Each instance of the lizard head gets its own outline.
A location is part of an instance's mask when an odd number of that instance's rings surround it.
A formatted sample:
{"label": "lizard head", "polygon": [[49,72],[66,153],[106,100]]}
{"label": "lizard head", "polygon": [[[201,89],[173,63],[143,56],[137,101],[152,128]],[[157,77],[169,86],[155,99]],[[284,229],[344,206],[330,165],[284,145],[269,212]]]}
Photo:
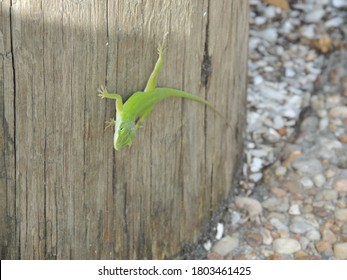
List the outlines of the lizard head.
{"label": "lizard head", "polygon": [[114,139],[114,147],[116,150],[120,150],[125,147],[132,144],[135,134],[135,122],[131,121],[124,122],[119,117],[116,121]]}

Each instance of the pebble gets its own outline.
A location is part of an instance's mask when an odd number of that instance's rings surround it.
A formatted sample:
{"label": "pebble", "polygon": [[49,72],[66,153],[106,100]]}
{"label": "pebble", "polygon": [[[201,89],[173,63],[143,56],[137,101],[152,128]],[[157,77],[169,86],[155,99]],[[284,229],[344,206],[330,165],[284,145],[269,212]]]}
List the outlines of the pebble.
{"label": "pebble", "polygon": [[232,211],[231,220],[231,225],[234,226],[241,222],[241,215],[240,213],[236,211]]}
{"label": "pebble", "polygon": [[321,236],[318,230],[312,229],[313,230],[309,230],[306,234],[306,237],[310,240],[315,241],[320,240]]}
{"label": "pebble", "polygon": [[312,188],[314,185],[311,179],[307,177],[303,177],[300,181],[303,187],[306,188]]}
{"label": "pebble", "polygon": [[261,214],[262,212],[262,206],[260,202],[255,199],[246,197],[238,197],[235,199],[235,203],[237,207],[241,209],[245,209],[250,217],[255,217]]}
{"label": "pebble", "polygon": [[250,232],[246,234],[246,242],[252,247],[258,247],[262,244],[263,240],[262,235],[260,233],[256,232]]}
{"label": "pebble", "polygon": [[323,174],[316,174],[318,175],[314,175],[313,180],[313,181],[316,186],[316,187],[320,188],[323,187],[323,186],[326,182],[326,180]]}
{"label": "pebble", "polygon": [[334,245],[334,253],[336,258],[342,260],[347,260],[347,242],[345,243],[338,243]]}
{"label": "pebble", "polygon": [[322,233],[322,239],[327,241],[331,243],[335,243],[337,240],[337,239],[334,233],[329,229],[325,229]]}
{"label": "pebble", "polygon": [[278,36],[278,32],[276,28],[269,28],[257,33],[256,35],[266,40],[271,43],[276,41]]}
{"label": "pebble", "polygon": [[224,230],[224,225],[222,223],[218,223],[217,226],[217,230],[215,238],[218,240],[220,240],[222,238]]}
{"label": "pebble", "polygon": [[262,236],[262,240],[263,244],[268,245],[272,244],[273,240],[270,230],[269,230],[265,228],[261,228],[260,233]]}
{"label": "pebble", "polygon": [[203,246],[206,251],[210,251],[212,247],[212,242],[209,240],[207,241],[203,244]]}
{"label": "pebble", "polygon": [[311,12],[306,13],[304,20],[308,23],[312,23],[320,21],[325,14],[325,11],[321,9],[318,9]]}
{"label": "pebble", "polygon": [[314,230],[314,227],[306,222],[307,221],[296,221],[298,222],[293,222],[290,226],[290,231],[294,233],[301,234],[303,234],[311,230]]}
{"label": "pebble", "polygon": [[261,180],[263,178],[263,174],[259,172],[260,173],[254,173],[249,176],[249,179],[253,181],[253,182],[257,182]]}
{"label": "pebble", "polygon": [[335,212],[335,218],[338,220],[343,221],[347,221],[347,209],[337,209]]}
{"label": "pebble", "polygon": [[322,193],[322,198],[327,201],[333,201],[337,200],[338,196],[338,192],[335,190],[323,190]]}
{"label": "pebble", "polygon": [[294,168],[299,172],[305,175],[313,175],[320,174],[323,172],[323,168],[321,163],[318,159],[314,158],[310,159],[306,159],[301,157],[296,159],[295,159],[292,164],[293,168]]}
{"label": "pebble", "polygon": [[252,172],[256,172],[260,171],[260,170],[263,166],[263,160],[259,158],[254,158],[252,163],[251,166],[251,170]]}
{"label": "pebble", "polygon": [[340,8],[347,7],[347,1],[345,0],[332,0],[332,5],[337,8]]}
{"label": "pebble", "polygon": [[227,235],[227,236],[224,237],[216,243],[214,245],[212,248],[212,252],[214,252],[224,257],[230,253],[234,250],[239,246],[239,242],[238,238]]}
{"label": "pebble", "polygon": [[286,238],[279,238],[275,240],[274,239],[273,245],[275,252],[279,253],[280,254],[292,254],[300,250],[301,248],[300,244],[296,239]]}
{"label": "pebble", "polygon": [[289,230],[287,225],[286,225],[278,219],[276,218],[272,218],[271,217],[270,222],[276,229],[281,230],[287,232],[289,231],[287,230]]}
{"label": "pebble", "polygon": [[345,106],[338,106],[331,109],[329,113],[332,118],[347,118],[347,107]]}
{"label": "pebble", "polygon": [[332,249],[332,246],[330,242],[326,240],[320,240],[316,242],[315,246],[318,252],[322,253],[326,253],[327,251]]}
{"label": "pebble", "polygon": [[340,179],[342,180],[338,180],[334,183],[333,187],[336,191],[341,192],[346,192],[347,194],[347,179]]}
{"label": "pebble", "polygon": [[290,206],[289,211],[288,211],[290,215],[299,215],[301,214],[299,205],[298,204],[294,204]]}
{"label": "pebble", "polygon": [[334,18],[333,18],[325,22],[325,27],[330,28],[337,27],[341,25],[342,23],[343,25],[343,19],[340,17],[336,17]]}

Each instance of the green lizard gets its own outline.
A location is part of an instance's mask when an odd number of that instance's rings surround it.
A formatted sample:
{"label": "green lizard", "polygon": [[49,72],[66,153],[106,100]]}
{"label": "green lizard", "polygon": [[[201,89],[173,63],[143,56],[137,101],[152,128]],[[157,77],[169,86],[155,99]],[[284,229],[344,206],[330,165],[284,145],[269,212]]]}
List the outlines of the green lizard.
{"label": "green lizard", "polygon": [[175,96],[194,100],[202,103],[208,106],[220,115],[220,114],[209,102],[202,98],[180,90],[169,88],[156,88],[157,76],[163,63],[164,57],[164,48],[165,36],[158,48],[158,59],[146,85],[145,90],[133,93],[124,104],[121,96],[115,93],[109,93],[106,88],[101,87],[98,90],[100,98],[106,98],[116,100],[116,120],[112,119],[108,123],[107,127],[115,126],[114,141],[114,147],[116,150],[120,150],[125,147],[132,144],[136,130],[142,125],[153,109],[156,103],[168,97]]}

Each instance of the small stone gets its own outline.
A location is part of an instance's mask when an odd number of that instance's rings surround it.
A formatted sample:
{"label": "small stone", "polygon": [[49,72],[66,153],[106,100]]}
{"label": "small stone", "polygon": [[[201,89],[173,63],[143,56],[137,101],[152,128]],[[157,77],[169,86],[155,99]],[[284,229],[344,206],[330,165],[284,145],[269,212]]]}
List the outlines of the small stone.
{"label": "small stone", "polygon": [[347,169],[347,155],[344,151],[343,149],[339,149],[339,151],[336,151],[339,156],[338,156],[336,164],[340,169]]}
{"label": "small stone", "polygon": [[[315,36],[315,25],[313,24],[309,24],[311,25],[305,25],[301,27],[299,31],[302,36],[307,38],[309,39],[313,39]],[[308,59],[306,58],[307,60],[311,60],[310,56]],[[312,54],[309,55],[312,56]]]}
{"label": "small stone", "polygon": [[302,157],[294,160],[292,164],[293,168],[297,169],[296,170],[304,175],[312,175],[321,174],[323,170],[323,168],[321,162],[317,159],[316,158],[310,159],[303,159]]}
{"label": "small stone", "polygon": [[327,213],[328,214],[326,209],[322,207],[315,207],[317,206],[313,207],[312,212],[317,216],[322,218],[327,217]]}
{"label": "small stone", "polygon": [[301,248],[300,244],[296,239],[286,238],[279,238],[275,240],[274,239],[273,246],[275,251],[280,254],[290,254],[295,253],[295,252],[300,250]]}
{"label": "small stone", "polygon": [[262,202],[262,206],[267,209],[271,211],[277,210],[276,209],[282,202],[283,201],[279,199],[274,197],[272,197]]}
{"label": "small stone", "polygon": [[277,196],[282,197],[288,194],[287,193],[285,190],[284,190],[280,188],[276,187],[272,187],[271,190],[271,192]]}
{"label": "small stone", "polygon": [[288,118],[295,119],[297,117],[298,113],[294,110],[290,108],[288,108],[284,110],[282,114],[283,116]]}
{"label": "small stone", "polygon": [[219,254],[215,252],[210,252],[209,254],[208,252],[207,259],[210,260],[222,260],[224,259],[223,256],[222,256]]}
{"label": "small stone", "polygon": [[217,242],[215,244],[212,248],[212,252],[214,252],[222,256],[223,257],[230,253],[239,246],[239,242],[238,238],[227,235]]}
{"label": "small stone", "polygon": [[305,259],[309,256],[306,252],[305,252],[301,250],[300,250],[296,252],[294,256],[295,259],[300,259],[298,260]]}
{"label": "small stone", "polygon": [[264,30],[260,32],[257,32],[256,34],[257,36],[266,40],[271,43],[277,42],[276,41],[278,36],[278,32],[277,28],[269,28]]}
{"label": "small stone", "polygon": [[290,226],[290,231],[294,233],[301,234],[305,233],[311,230],[314,230],[314,227],[306,222],[307,221],[301,220],[303,221],[293,222]]}
{"label": "small stone", "polygon": [[289,209],[289,211],[288,211],[290,215],[298,215],[302,214],[300,212],[300,208],[298,204],[293,204]]}
{"label": "small stone", "polygon": [[262,212],[262,206],[260,202],[255,199],[246,197],[238,197],[235,199],[235,203],[237,207],[241,209],[245,209],[250,217],[253,218],[261,214]]}
{"label": "small stone", "polygon": [[313,206],[310,204],[306,204],[308,205],[304,205],[302,209],[302,212],[305,213],[312,213],[313,209]]}
{"label": "small stone", "polygon": [[289,191],[290,193],[295,194],[301,193],[301,183],[297,180],[286,180],[283,184],[283,188]]}
{"label": "small stone", "polygon": [[313,181],[318,188],[319,188],[323,187],[326,182],[326,180],[323,174],[318,174],[313,177]]}
{"label": "small stone", "polygon": [[269,128],[264,135],[264,137],[268,142],[273,143],[277,143],[281,138],[281,137],[278,132],[274,129],[273,128]]}
{"label": "small stone", "polygon": [[318,252],[322,253],[330,249],[331,249],[331,243],[329,241],[325,240],[320,240],[316,242],[315,246]]}
{"label": "small stone", "polygon": [[273,239],[271,235],[271,233],[268,229],[264,228],[261,228],[260,233],[262,236],[262,240],[263,244],[267,245],[271,245],[273,241]]}
{"label": "small stone", "polygon": [[345,143],[347,143],[347,134],[344,134],[337,137],[337,138],[340,142]]}
{"label": "small stone", "polygon": [[249,176],[250,180],[254,181],[252,182],[257,182],[261,180],[263,176],[263,174],[259,172],[260,173],[254,173]]}
{"label": "small stone", "polygon": [[266,23],[267,19],[266,18],[261,16],[257,16],[254,20],[254,23],[257,25],[264,25],[262,24]]}
{"label": "small stone", "polygon": [[321,236],[318,230],[312,229],[313,230],[309,230],[306,234],[306,236],[309,240],[316,241],[320,240]]}
{"label": "small stone", "polygon": [[338,192],[335,190],[324,190],[322,193],[323,198],[328,201],[333,201],[337,200],[338,196]]}
{"label": "small stone", "polygon": [[253,157],[253,160],[251,164],[251,170],[252,172],[256,172],[260,171],[263,166],[263,160],[259,158],[255,157],[254,159]]}
{"label": "small stone", "polygon": [[231,224],[234,226],[238,224],[241,220],[241,215],[240,213],[236,211],[232,211],[231,216]]}
{"label": "small stone", "polygon": [[311,12],[306,13],[305,18],[304,17],[305,22],[310,23],[315,23],[321,20],[324,15],[325,15],[325,11],[322,9],[316,9]]}
{"label": "small stone", "polygon": [[274,255],[270,255],[270,256],[265,259],[267,260],[282,260],[282,257],[281,256],[277,254],[272,254]]}
{"label": "small stone", "polygon": [[300,181],[303,187],[306,188],[312,188],[314,185],[311,179],[307,177],[303,177]]}
{"label": "small stone", "polygon": [[334,253],[336,258],[342,260],[347,260],[347,242],[343,243],[338,243],[334,245]]}
{"label": "small stone", "polygon": [[262,249],[261,252],[265,257],[268,257],[274,254],[274,251],[266,249]]}
{"label": "small stone", "polygon": [[279,115],[275,115],[273,121],[273,127],[276,129],[280,129],[284,127],[285,123],[283,118],[281,118],[283,117]]}
{"label": "small stone", "polygon": [[217,226],[216,239],[219,240],[222,238],[224,230],[224,225],[222,223],[218,223]]}
{"label": "small stone", "polygon": [[341,200],[338,200],[337,203],[337,207],[343,209],[343,208],[347,208],[347,203]]}
{"label": "small stone", "polygon": [[275,171],[275,175],[278,177],[284,176],[285,175],[287,171],[286,167],[282,166],[278,166],[280,167],[277,167]]}
{"label": "small stone", "polygon": [[287,231],[289,230],[287,225],[286,225],[279,220],[280,219],[275,218],[271,218],[270,221],[271,224],[278,230]]}
{"label": "small stone", "polygon": [[347,221],[347,209],[337,209],[335,212],[335,218],[338,220],[343,221]]}
{"label": "small stone", "polygon": [[338,106],[331,109],[329,113],[331,117],[336,118],[347,118],[347,107],[345,106]]}
{"label": "small stone", "polygon": [[329,170],[326,170],[325,174],[324,174],[327,179],[328,177],[328,179],[333,177],[337,175],[335,174],[337,174],[335,170],[331,169],[327,169]]}
{"label": "small stone", "polygon": [[276,209],[277,212],[287,212],[289,208],[289,203],[285,202],[281,203],[283,204],[278,205],[278,207]]}
{"label": "small stone", "polygon": [[228,260],[246,260],[248,259],[246,255],[242,254],[240,254],[233,256],[229,256],[224,259]]}
{"label": "small stone", "polygon": [[333,187],[336,191],[341,192],[347,192],[347,179],[339,179],[341,180],[337,180],[334,184]]}
{"label": "small stone", "polygon": [[207,241],[203,244],[203,246],[206,251],[210,251],[212,247],[212,242],[209,240]]}
{"label": "small stone", "polygon": [[292,68],[286,68],[285,71],[285,76],[288,77],[295,77],[296,73],[295,72]]}
{"label": "small stone", "polygon": [[325,229],[322,233],[322,239],[328,241],[332,244],[336,242],[337,240],[335,235],[331,230],[327,229]]}
{"label": "small stone", "polygon": [[299,240],[301,247],[302,250],[306,250],[311,241],[306,237],[305,236],[301,236]]}
{"label": "small stone", "polygon": [[319,129],[322,131],[328,128],[329,122],[329,118],[322,118],[319,123]]}
{"label": "small stone", "polygon": [[262,238],[261,234],[260,234],[256,232],[250,232],[246,234],[246,242],[252,247],[259,247],[262,243]]}
{"label": "small stone", "polygon": [[343,25],[343,19],[340,17],[335,17],[331,19],[329,19],[329,20],[325,22],[325,27],[330,28],[335,27],[339,27],[342,23]]}
{"label": "small stone", "polygon": [[347,1],[345,0],[332,0],[332,3],[334,7],[338,8],[347,7]]}

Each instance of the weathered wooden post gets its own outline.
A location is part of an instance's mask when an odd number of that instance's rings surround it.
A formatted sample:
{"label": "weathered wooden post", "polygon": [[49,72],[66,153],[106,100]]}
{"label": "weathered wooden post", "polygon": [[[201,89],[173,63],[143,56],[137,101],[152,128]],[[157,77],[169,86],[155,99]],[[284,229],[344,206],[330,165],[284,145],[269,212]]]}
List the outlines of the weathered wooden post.
{"label": "weathered wooden post", "polygon": [[[197,241],[203,225],[207,223],[211,214],[228,195],[242,148],[242,133],[245,122],[245,112],[248,2],[243,0],[135,1],[58,1],[3,0],[0,7],[0,64],[1,149],[0,162],[0,251],[2,259],[111,259],[116,258],[133,259],[170,258],[179,253],[181,245]],[[108,89],[124,96],[143,89],[157,57],[156,46],[166,31],[169,31],[165,64],[159,78],[159,85],[181,89],[206,98],[224,114],[232,125],[229,129],[223,120],[200,104],[177,98],[167,99],[157,106],[143,128],[138,133],[132,147],[118,152],[113,151],[112,131],[104,131],[104,122],[114,116],[114,103],[97,97],[96,88],[106,83]]]}

